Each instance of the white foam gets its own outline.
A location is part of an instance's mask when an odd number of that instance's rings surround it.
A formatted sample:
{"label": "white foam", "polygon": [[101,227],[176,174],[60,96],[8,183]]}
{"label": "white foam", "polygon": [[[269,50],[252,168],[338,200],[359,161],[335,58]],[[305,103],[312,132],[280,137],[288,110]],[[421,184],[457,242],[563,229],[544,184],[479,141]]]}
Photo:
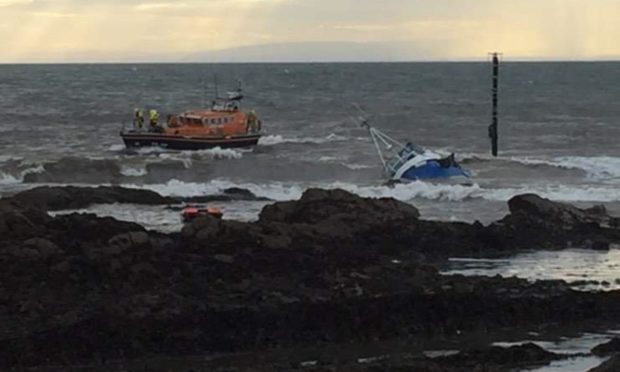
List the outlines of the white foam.
{"label": "white foam", "polygon": [[570,157],[562,157],[554,158],[553,162],[557,163],[560,166],[570,168],[576,168],[584,170],[591,176],[597,179],[603,179],[611,177],[614,178],[620,178],[620,158],[616,157],[603,156],[591,157],[581,157],[574,156]]}
{"label": "white foam", "polygon": [[143,167],[139,167],[135,168],[124,165],[124,166],[121,167],[121,169],[120,173],[125,176],[130,177],[139,177],[147,175],[148,173],[147,169]]}
{"label": "white foam", "polygon": [[174,151],[165,148],[154,146],[150,147],[141,147],[136,150],[135,151],[139,154],[144,155],[155,154],[168,153]]}
{"label": "white foam", "polygon": [[583,186],[552,185],[548,186],[532,186],[517,188],[488,189],[478,196],[486,200],[505,201],[516,195],[527,193],[534,193],[546,198],[556,201],[574,202],[578,201],[593,202],[611,202],[620,201],[620,189],[615,187],[593,186],[581,185]]}
{"label": "white foam", "polygon": [[574,169],[586,172],[588,176],[596,180],[602,180],[611,178],[615,179],[620,177],[620,157],[602,156],[585,157],[583,156],[574,156],[554,157],[549,159],[545,159],[530,157],[515,156],[509,157],[501,157],[495,158],[489,155],[483,154],[473,154],[468,153],[459,155],[464,159],[492,161],[505,161],[519,163],[525,165],[543,165],[565,169]]}
{"label": "white foam", "polygon": [[8,185],[17,184],[22,182],[22,180],[15,177],[14,176],[0,171],[0,185]]}
{"label": "white foam", "polygon": [[328,163],[336,163],[341,165],[349,169],[354,170],[358,170],[370,168],[375,168],[377,165],[358,164],[354,163],[348,163],[344,160],[348,160],[346,158],[334,156],[321,156],[318,160],[319,162]]}
{"label": "white foam", "polygon": [[333,156],[321,156],[319,159],[320,162],[332,162],[342,160],[342,158]]}
{"label": "white foam", "polygon": [[232,149],[223,149],[219,147],[216,147],[212,149],[199,150],[195,151],[184,151],[180,153],[184,156],[193,157],[208,157],[216,159],[239,159],[243,157],[243,152]]}
{"label": "white foam", "polygon": [[222,193],[225,189],[235,187],[246,189],[252,192],[257,196],[281,201],[298,199],[302,194],[304,189],[299,186],[289,186],[279,183],[275,183],[267,185],[259,185],[251,183],[235,183],[225,180],[213,180],[207,183],[184,182],[174,179],[164,184],[136,185],[125,185],[126,187],[141,188],[147,188],[166,196],[185,196],[187,197],[209,195]]}
{"label": "white foam", "polygon": [[37,165],[30,168],[28,168],[22,171],[21,174],[22,180],[24,176],[28,174],[39,174],[44,172],[45,170],[44,166],[42,165]]}
{"label": "white foam", "polygon": [[7,155],[0,155],[0,163],[3,163],[13,161],[20,161],[24,159],[23,157]]}
{"label": "white foam", "polygon": [[5,185],[9,185],[23,183],[24,177],[28,174],[41,173],[45,171],[44,167],[41,165],[37,165],[30,168],[28,168],[20,172],[19,176],[17,176],[0,171],[0,184]]}
{"label": "white foam", "polygon": [[593,202],[605,202],[620,201],[620,190],[614,187],[576,186],[534,186],[530,187],[489,189],[481,187],[477,184],[465,185],[436,184],[424,182],[414,182],[389,186],[363,186],[350,183],[340,182],[317,184],[286,184],[277,182],[267,184],[237,183],[222,179],[218,179],[205,183],[188,183],[173,179],[165,184],[137,185],[126,185],[137,188],[146,187],[164,195],[175,196],[197,196],[221,193],[224,189],[234,187],[246,189],[258,196],[280,201],[298,199],[306,188],[315,187],[330,189],[340,188],[364,197],[390,197],[403,201],[410,201],[418,198],[431,200],[448,201],[461,201],[471,199],[480,199],[505,202],[515,195],[533,193],[552,200],[572,202],[578,201]]}
{"label": "white foam", "polygon": [[262,137],[259,141],[259,145],[266,146],[270,146],[287,143],[302,144],[320,144],[332,142],[337,142],[346,141],[348,138],[338,135],[332,133],[325,137],[304,137],[300,138],[296,137],[285,138],[280,135],[271,135]]}
{"label": "white foam", "polygon": [[108,151],[113,152],[118,152],[122,151],[126,149],[125,145],[119,144],[115,144],[110,146],[109,145]]}
{"label": "white foam", "polygon": [[359,170],[364,169],[375,168],[376,166],[369,165],[363,164],[356,164],[344,163],[340,163],[344,166],[352,170]]}

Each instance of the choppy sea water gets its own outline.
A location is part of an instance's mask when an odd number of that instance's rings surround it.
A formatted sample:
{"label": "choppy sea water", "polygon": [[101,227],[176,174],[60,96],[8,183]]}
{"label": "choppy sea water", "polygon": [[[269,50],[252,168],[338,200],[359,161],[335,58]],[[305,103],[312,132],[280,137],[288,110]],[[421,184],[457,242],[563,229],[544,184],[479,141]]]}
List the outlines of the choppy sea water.
{"label": "choppy sea water", "polygon": [[[0,195],[42,184],[114,184],[144,186],[172,195],[200,195],[223,187],[240,186],[276,200],[296,198],[309,186],[339,187],[367,196],[391,196],[417,205],[428,218],[492,221],[506,213],[505,200],[518,193],[535,192],[553,199],[587,204],[606,203],[614,210],[620,210],[620,149],[618,145],[620,111],[620,63],[503,63],[500,72],[500,158],[490,158],[487,129],[490,119],[490,66],[486,63],[305,64],[58,65],[0,65]],[[237,79],[242,80],[246,96],[245,107],[257,110],[267,132],[257,148],[250,150],[214,150],[183,152],[154,150],[126,151],[117,133],[123,124],[129,122],[134,107],[154,107],[164,114],[199,107],[213,95],[212,76],[218,75],[220,92],[236,86]],[[406,138],[444,153],[453,152],[474,174],[473,186],[415,184],[390,188],[382,185],[382,174],[376,154],[364,130],[353,121],[353,101],[367,110],[374,125],[400,139]]]}
{"label": "choppy sea water", "polygon": [[[191,196],[211,194],[230,187],[246,188],[259,196],[277,200],[297,199],[307,187],[342,188],[364,196],[396,198],[419,207],[424,218],[490,222],[507,214],[506,201],[514,195],[529,192],[583,206],[602,203],[620,216],[620,104],[620,63],[586,63],[502,63],[500,70],[500,158],[490,157],[487,130],[490,119],[490,67],[488,63],[305,64],[63,65],[0,65],[0,196],[40,185],[119,185],[148,188],[166,195]],[[237,78],[243,81],[246,97],[244,106],[258,111],[267,133],[254,150],[169,151],[156,149],[126,150],[117,134],[124,124],[129,124],[133,107],[157,108],[162,114],[200,107],[213,95],[212,77],[217,74],[221,91],[235,87]],[[473,186],[421,184],[384,186],[380,164],[366,133],[354,122],[353,101],[370,113],[373,124],[399,139],[408,139],[442,153],[455,152],[459,160],[474,173]],[[514,276],[535,280],[550,279],[609,281],[610,285],[592,289],[616,288],[617,250],[606,253],[574,250],[563,252],[538,252],[498,261],[456,261],[445,272]],[[91,212],[140,223],[154,230],[175,231],[181,227],[177,208],[126,205],[97,205],[78,212]],[[264,202],[217,203],[227,219],[255,220]],[[576,367],[560,366],[554,370],[581,370],[597,360],[579,360]]]}

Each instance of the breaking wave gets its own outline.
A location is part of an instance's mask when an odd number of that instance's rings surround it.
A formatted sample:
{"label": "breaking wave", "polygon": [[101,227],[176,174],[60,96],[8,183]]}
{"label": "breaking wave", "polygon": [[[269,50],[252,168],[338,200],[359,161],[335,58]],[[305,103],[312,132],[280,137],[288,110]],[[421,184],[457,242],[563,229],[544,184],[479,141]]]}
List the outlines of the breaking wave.
{"label": "breaking wave", "polygon": [[45,171],[42,165],[35,165],[20,171],[16,174],[8,173],[0,171],[0,185],[5,184],[5,185],[10,184],[14,184],[23,183],[25,178],[29,175],[39,174]]}
{"label": "breaking wave", "polygon": [[303,138],[293,137],[287,138],[280,135],[270,135],[260,138],[259,145],[266,146],[270,146],[288,143],[299,144],[320,144],[332,142],[339,142],[348,140],[346,137],[335,134],[332,133],[325,137],[301,137]]}
{"label": "breaking wave", "polygon": [[120,152],[125,150],[126,149],[125,145],[119,144],[115,144],[108,147],[108,151],[113,152]]}
{"label": "breaking wave", "polygon": [[620,178],[620,157],[602,156],[589,157],[579,156],[572,156],[556,157],[548,159],[544,159],[529,157],[520,157],[518,156],[494,158],[489,155],[473,154],[460,154],[464,164],[476,162],[487,162],[491,161],[506,162],[511,162],[529,166],[548,166],[556,168],[583,171],[591,178],[597,180],[612,179]]}
{"label": "breaking wave", "polygon": [[0,185],[6,185],[17,184],[22,182],[22,179],[19,179],[12,175],[0,171]]}
{"label": "breaking wave", "polygon": [[571,202],[581,201],[588,202],[609,202],[620,201],[620,189],[610,187],[592,186],[556,186],[508,188],[484,188],[477,184],[469,185],[459,185],[437,184],[422,182],[415,182],[390,186],[362,186],[350,183],[339,182],[320,184],[296,184],[274,183],[265,184],[239,183],[219,179],[204,183],[184,182],[177,180],[172,180],[164,184],[139,185],[125,185],[136,188],[144,187],[168,196],[200,196],[220,193],[224,190],[230,188],[239,188],[248,190],[257,196],[278,201],[294,200],[299,198],[306,189],[312,187],[318,187],[326,189],[342,189],[364,197],[390,197],[403,201],[411,201],[417,199],[423,199],[441,201],[459,201],[479,199],[490,201],[505,202],[514,196],[521,194],[534,193],[551,200]]}
{"label": "breaking wave", "polygon": [[148,174],[148,170],[144,167],[140,167],[122,166],[120,172],[123,175],[129,177],[139,177],[144,176]]}

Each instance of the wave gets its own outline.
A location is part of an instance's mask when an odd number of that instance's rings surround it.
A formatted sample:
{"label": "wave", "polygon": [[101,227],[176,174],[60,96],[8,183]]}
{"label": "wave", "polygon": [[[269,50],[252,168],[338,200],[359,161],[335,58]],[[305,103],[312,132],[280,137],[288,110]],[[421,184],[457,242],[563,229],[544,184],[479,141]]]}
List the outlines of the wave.
{"label": "wave", "polygon": [[128,187],[141,188],[147,188],[167,196],[191,197],[218,194],[229,188],[239,188],[249,190],[258,197],[266,198],[277,201],[297,200],[307,188],[316,187],[327,189],[342,189],[364,197],[372,197],[376,198],[389,197],[404,201],[411,201],[418,199],[455,202],[478,199],[490,201],[505,202],[514,196],[529,193],[534,193],[552,200],[570,202],[613,202],[620,201],[620,190],[612,187],[592,186],[526,186],[518,188],[485,188],[477,184],[469,185],[459,185],[437,184],[422,182],[415,182],[390,186],[365,186],[342,182],[318,184],[297,184],[273,183],[265,184],[243,183],[237,183],[223,179],[213,180],[207,183],[183,182],[175,179],[163,184],[139,185],[124,185]]}
{"label": "wave", "polygon": [[108,151],[113,152],[120,152],[125,150],[126,148],[126,146],[121,144],[115,144],[108,147]]}
{"label": "wave", "polygon": [[488,162],[492,161],[505,162],[511,162],[529,166],[529,165],[538,166],[548,166],[562,169],[579,170],[584,172],[591,178],[597,180],[602,180],[612,178],[620,178],[620,158],[608,156],[595,156],[591,157],[579,156],[571,156],[555,157],[548,159],[515,156],[509,157],[501,157],[495,158],[489,155],[477,154],[464,154],[459,154],[464,164],[475,162]]}
{"label": "wave", "polygon": [[42,165],[35,165],[20,171],[16,174],[8,173],[0,171],[0,184],[14,184],[23,183],[25,178],[29,175],[39,174],[45,171]]}
{"label": "wave", "polygon": [[148,170],[144,167],[131,167],[125,165],[121,167],[120,174],[121,174],[128,177],[140,177],[144,176],[148,174]]}
{"label": "wave", "polygon": [[25,158],[22,157],[9,155],[0,155],[0,163],[4,163],[21,161]]}
{"label": "wave", "polygon": [[249,183],[236,183],[225,180],[213,180],[207,183],[185,182],[174,179],[164,184],[152,184],[140,185],[128,184],[123,186],[133,188],[146,188],[157,192],[165,196],[186,197],[193,197],[218,194],[222,194],[225,190],[233,188],[245,189],[251,192],[259,198],[266,198],[278,201],[282,201],[298,199],[302,194],[304,190],[303,186],[295,185],[285,185],[280,183],[276,183],[264,185]]}
{"label": "wave", "polygon": [[361,164],[347,163],[341,162],[340,164],[349,169],[354,170],[368,169],[372,168],[376,168],[378,166],[369,165],[365,164]]}
{"label": "wave", "polygon": [[0,171],[0,185],[5,185],[18,184],[22,182],[22,179],[16,178],[15,176]]}
{"label": "wave", "polygon": [[349,138],[332,133],[325,137],[301,137],[303,138],[293,137],[287,138],[280,135],[270,135],[262,137],[259,141],[259,145],[266,146],[271,146],[288,143],[297,144],[321,144],[333,142],[338,142],[347,141]]}
{"label": "wave", "polygon": [[192,160],[208,159],[223,160],[234,160],[243,158],[243,153],[240,151],[232,149],[223,149],[217,146],[216,148],[203,150],[191,151],[184,151],[173,153],[159,153],[157,157],[160,159],[182,162],[185,168],[188,169],[192,167]]}
{"label": "wave", "polygon": [[241,159],[243,156],[243,152],[239,150],[231,149],[223,149],[219,147],[215,147],[217,148],[203,150],[193,151],[184,151],[180,153],[185,156],[197,158],[204,157],[208,157],[216,159]]}

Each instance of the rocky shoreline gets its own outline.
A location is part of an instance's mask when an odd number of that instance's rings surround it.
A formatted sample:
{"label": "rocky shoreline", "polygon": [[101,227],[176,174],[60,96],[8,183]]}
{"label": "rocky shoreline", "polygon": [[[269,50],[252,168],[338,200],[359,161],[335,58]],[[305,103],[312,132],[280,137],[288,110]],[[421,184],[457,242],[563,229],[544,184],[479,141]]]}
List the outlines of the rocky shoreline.
{"label": "rocky shoreline", "polygon": [[[351,345],[398,339],[420,346],[430,339],[446,339],[472,333],[493,333],[505,329],[526,331],[590,324],[610,329],[617,326],[620,292],[575,292],[563,281],[528,282],[516,278],[441,276],[436,266],[451,257],[491,257],[512,255],[525,250],[579,248],[605,250],[620,242],[620,221],[599,207],[584,210],[531,195],[516,196],[508,202],[510,214],[493,224],[425,221],[415,207],[392,199],[365,199],[340,190],[308,189],[298,201],[274,203],[265,207],[256,222],[238,222],[205,217],[186,225],[180,233],[164,234],[145,230],[141,225],[83,214],[50,217],[49,210],[82,208],[96,203],[122,203],[166,205],[189,201],[165,197],[151,191],[113,187],[42,187],[0,200],[0,369],[22,369],[27,367],[87,365],[104,370],[118,362],[160,357],[181,358],[198,355],[261,353],[276,349],[291,351],[323,345]],[[528,345],[511,349],[471,349],[463,342],[460,354],[432,359],[419,354],[384,357],[354,363],[331,361],[287,366],[283,369],[318,370],[370,370],[463,371],[480,370],[497,371],[543,364],[562,357]],[[246,190],[232,190],[196,201],[254,197]],[[253,370],[232,364],[221,370]],[[224,366],[201,360],[212,371]],[[281,369],[275,361],[259,369]]]}

